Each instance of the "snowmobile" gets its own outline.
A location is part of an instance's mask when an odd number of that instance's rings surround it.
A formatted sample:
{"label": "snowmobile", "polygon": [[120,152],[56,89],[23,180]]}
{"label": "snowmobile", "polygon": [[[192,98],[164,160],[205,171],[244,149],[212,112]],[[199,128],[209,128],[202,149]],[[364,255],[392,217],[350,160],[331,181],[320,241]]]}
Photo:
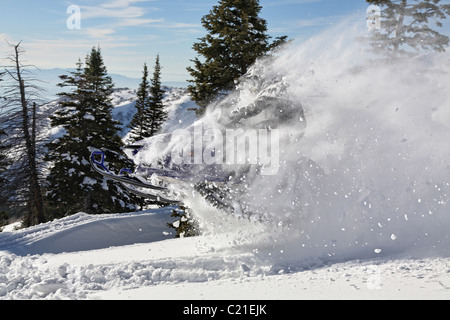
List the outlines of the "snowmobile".
{"label": "snowmobile", "polygon": [[[137,195],[165,205],[183,205],[186,197],[194,192],[201,195],[208,203],[222,210],[233,214],[250,215],[259,208],[251,207],[245,200],[246,188],[257,175],[261,174],[262,163],[243,163],[232,165],[222,162],[200,165],[194,161],[186,161],[182,163],[175,161],[173,151],[176,138],[175,132],[158,135],[136,144],[124,147],[126,152],[134,160],[139,159],[135,170],[123,169],[117,174],[109,171],[104,162],[105,156],[101,150],[94,150],[91,155],[91,164],[94,170],[107,178],[121,183],[123,187]],[[218,111],[219,116],[214,119],[214,111],[204,118],[199,120],[186,130],[194,135],[196,130],[203,124],[223,130],[227,129],[240,130],[272,130],[295,121],[299,130],[304,130],[306,126],[302,105],[286,98],[286,92],[287,84],[281,79],[270,79],[269,81],[251,73],[239,88],[210,109]],[[197,155],[193,153],[188,155],[184,154],[185,159],[193,160]],[[202,146],[199,153],[205,153],[208,146]],[[183,150],[193,150],[186,147],[186,142],[183,142]],[[221,150],[225,159],[227,149]],[[206,129],[202,128],[199,134],[204,134]],[[196,141],[187,141],[193,145]],[[150,156],[151,160],[143,161]],[[207,151],[214,153],[215,149]]]}
{"label": "snowmobile", "polygon": [[[132,176],[132,170],[127,168],[120,170],[119,174],[113,173],[106,167],[104,163],[105,155],[103,151],[96,150],[91,153],[90,161],[93,169],[100,174],[107,178],[117,182],[121,183],[124,188],[134,193],[139,196],[158,202],[170,205],[173,204],[181,204],[181,201],[167,199],[163,196],[160,195],[147,193],[143,191],[140,191],[140,189],[146,189],[150,190],[154,192],[167,192],[168,189],[166,187],[154,185],[145,181],[144,179],[137,176]],[[155,170],[155,174],[156,172],[159,170]],[[97,159],[100,157],[100,160]]]}

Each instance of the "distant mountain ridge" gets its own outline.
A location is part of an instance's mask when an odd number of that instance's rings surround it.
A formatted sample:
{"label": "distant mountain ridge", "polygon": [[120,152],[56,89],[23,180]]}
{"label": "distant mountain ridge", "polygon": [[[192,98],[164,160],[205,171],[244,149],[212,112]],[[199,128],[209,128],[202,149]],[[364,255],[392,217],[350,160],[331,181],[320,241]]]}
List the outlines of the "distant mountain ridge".
{"label": "distant mountain ridge", "polygon": [[[68,74],[70,72],[75,71],[75,69],[70,69],[54,68],[52,69],[38,69],[30,70],[32,74],[31,77],[40,81],[35,84],[41,87],[46,91],[41,96],[46,100],[53,100],[57,98],[57,94],[64,90],[56,85],[61,82],[59,78],[60,75]],[[131,78],[120,74],[110,73],[109,75],[112,79],[116,88],[122,88],[137,89],[142,79],[138,78]],[[188,86],[188,82],[179,82],[170,81],[161,83],[168,87],[185,88]]]}

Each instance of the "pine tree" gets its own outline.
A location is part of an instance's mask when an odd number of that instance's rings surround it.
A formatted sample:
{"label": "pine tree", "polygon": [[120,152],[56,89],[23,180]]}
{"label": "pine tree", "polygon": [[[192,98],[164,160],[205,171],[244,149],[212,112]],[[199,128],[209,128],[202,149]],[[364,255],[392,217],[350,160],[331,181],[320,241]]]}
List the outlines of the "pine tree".
{"label": "pine tree", "polygon": [[159,55],[157,55],[155,65],[153,76],[151,80],[150,95],[150,99],[148,107],[146,110],[147,112],[147,116],[148,126],[146,134],[149,137],[154,135],[159,132],[164,122],[167,118],[167,113],[163,104],[164,92],[161,87],[161,69]]}
{"label": "pine tree", "polygon": [[371,30],[371,34],[369,40],[374,51],[390,58],[403,56],[407,56],[425,51],[434,51],[443,52],[449,44],[449,37],[441,34],[431,28],[430,24],[434,21],[437,27],[443,27],[442,21],[450,12],[450,4],[440,4],[441,0],[365,0],[368,2],[380,6],[381,10],[381,20],[380,18],[381,29],[377,30]]}
{"label": "pine tree", "polygon": [[92,149],[100,149],[104,151],[111,170],[132,165],[121,151],[122,143],[121,139],[118,135],[119,129],[119,123],[112,119],[111,111],[113,107],[110,98],[113,88],[112,80],[108,75],[99,48],[94,47],[86,57],[84,69],[79,61],[75,72],[60,77],[62,81],[60,87],[72,87],[71,91],[59,94],[62,98],[61,109],[50,119],[53,127],[63,127],[66,133],[60,138],[48,144],[49,151],[47,158],[53,165],[48,176],[48,189],[47,198],[52,208],[52,217],[59,217],[72,214],[81,211],[92,214],[103,213],[118,213],[136,209],[137,199],[113,182],[106,179],[90,168],[90,153]]}
{"label": "pine tree", "polygon": [[78,60],[76,71],[70,73],[70,75],[60,75],[62,82],[57,85],[63,88],[70,86],[73,90],[57,94],[60,96],[60,109],[56,111],[54,115],[50,117],[52,127],[57,128],[62,128],[66,133],[60,138],[55,140],[48,144],[48,153],[45,160],[53,165],[47,178],[48,185],[47,198],[51,210],[50,215],[55,218],[61,217],[75,213],[84,209],[82,204],[83,192],[83,183],[86,170],[80,172],[84,166],[80,163],[78,152],[83,150],[77,148],[78,142],[82,142],[74,133],[76,126],[79,125],[78,117],[84,98],[85,77],[81,60]]}
{"label": "pine tree", "polygon": [[286,41],[286,35],[269,44],[270,37],[266,34],[267,30],[267,22],[258,16],[262,8],[257,0],[220,0],[218,5],[214,6],[210,12],[202,18],[202,25],[207,30],[208,34],[193,45],[193,49],[203,58],[191,60],[195,66],[187,68],[194,80],[187,80],[195,85],[189,85],[188,89],[193,99],[201,108],[197,110],[198,116],[202,114],[208,104],[224,95],[235,86],[235,81],[246,72],[249,67],[260,57],[266,54],[275,47]]}
{"label": "pine tree", "polygon": [[195,221],[190,212],[190,210],[183,206],[180,206],[172,211],[171,217],[178,219],[175,222],[166,224],[167,226],[176,230],[176,238],[188,237],[192,237],[200,235],[200,228],[197,221]]}
{"label": "pine tree", "polygon": [[150,85],[148,81],[148,69],[145,63],[144,66],[142,81],[137,92],[137,100],[135,106],[136,112],[132,120],[129,125],[131,129],[131,138],[132,142],[138,141],[148,137],[147,132],[148,120],[146,116],[148,112],[146,111],[149,107],[149,91]]}

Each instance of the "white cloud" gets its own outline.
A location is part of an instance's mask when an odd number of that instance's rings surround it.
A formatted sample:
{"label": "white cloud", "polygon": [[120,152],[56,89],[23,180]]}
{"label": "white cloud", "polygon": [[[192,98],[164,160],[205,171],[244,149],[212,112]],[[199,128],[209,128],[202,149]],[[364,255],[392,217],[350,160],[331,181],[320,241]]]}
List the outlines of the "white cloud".
{"label": "white cloud", "polygon": [[103,18],[120,18],[124,19],[135,18],[139,18],[143,16],[147,12],[142,8],[137,7],[115,8],[107,8],[100,6],[101,7],[95,6],[82,6],[81,9],[82,9],[81,14],[82,19]]}
{"label": "white cloud", "polygon": [[201,28],[201,25],[199,24],[181,23],[172,23],[174,24],[169,24],[161,25],[161,27],[168,28]]}
{"label": "white cloud", "polygon": [[303,19],[299,19],[294,22],[293,25],[298,28],[321,26],[328,25],[334,21],[336,19],[329,17],[317,17],[315,18]]}
{"label": "white cloud", "polygon": [[[61,39],[45,40],[40,40],[28,41],[24,44],[24,48],[28,57],[32,57],[33,64],[41,68],[56,68],[54,67],[69,68],[74,67],[79,57],[82,61],[92,47],[100,43],[87,38],[81,39]],[[138,45],[125,38],[120,41],[110,38],[112,39],[102,39],[100,45],[101,49],[105,51],[105,54],[109,57],[114,54],[114,52],[121,48],[125,49],[129,49]]]}
{"label": "white cloud", "polygon": [[132,3],[141,2],[145,2],[156,1],[154,0],[113,0],[109,2],[102,5],[105,8],[122,8],[129,7]]}
{"label": "white cloud", "polygon": [[[113,34],[116,27],[129,27],[142,26],[150,24],[163,22],[163,19],[148,18],[144,16],[147,14],[148,8],[144,8],[132,5],[135,4],[133,3],[155,1],[153,0],[111,0],[97,6],[82,6],[81,15],[82,19],[90,19],[99,18],[114,19],[114,21],[109,24],[107,28],[99,28],[99,31],[92,28],[88,30],[88,34],[94,35],[96,34],[100,36]],[[156,10],[153,7],[152,10]]]}
{"label": "white cloud", "polygon": [[86,33],[86,35],[92,38],[104,38],[111,35],[115,33],[115,30],[111,28],[85,28],[81,30],[82,32]]}
{"label": "white cloud", "polygon": [[319,2],[323,2],[325,0],[274,0],[270,1],[263,1],[262,4],[264,7],[269,6],[279,6],[283,5],[302,4],[315,3]]}
{"label": "white cloud", "polygon": [[97,6],[81,6],[83,19],[100,18],[121,18],[126,19],[135,18],[139,18],[145,15],[148,12],[144,8],[131,5],[138,2],[144,2],[155,1],[153,0],[111,0],[108,2],[104,3]]}
{"label": "white cloud", "polygon": [[165,21],[162,19],[155,19],[135,18],[131,18],[129,19],[123,19],[116,25],[121,26],[141,26],[154,23],[159,23]]}

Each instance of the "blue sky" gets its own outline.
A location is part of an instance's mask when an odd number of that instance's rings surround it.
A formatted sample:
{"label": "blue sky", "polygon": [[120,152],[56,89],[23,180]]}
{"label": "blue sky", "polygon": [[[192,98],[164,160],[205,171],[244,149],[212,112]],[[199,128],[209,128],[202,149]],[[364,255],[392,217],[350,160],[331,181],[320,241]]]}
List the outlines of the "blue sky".
{"label": "blue sky", "polygon": [[[100,45],[108,70],[112,73],[118,73],[131,77],[140,78],[144,61],[152,68],[155,60],[156,54],[160,54],[163,81],[184,81],[190,78],[185,68],[193,64],[189,61],[197,55],[192,49],[192,44],[206,34],[201,24],[201,19],[219,0],[78,0],[68,1],[46,0],[33,1],[23,0],[0,0],[0,9],[2,13],[0,23],[0,55],[5,56],[8,49],[4,39],[13,42],[23,41],[27,61],[41,68],[72,68],[79,58],[83,59],[93,46]],[[292,39],[306,39],[315,33],[351,15],[360,13],[364,24],[364,16],[368,5],[362,0],[259,0],[262,7],[261,17],[268,21],[268,32],[272,37],[287,35]],[[70,15],[66,9],[71,5],[77,5],[81,11],[80,29],[69,30],[66,23]]]}

